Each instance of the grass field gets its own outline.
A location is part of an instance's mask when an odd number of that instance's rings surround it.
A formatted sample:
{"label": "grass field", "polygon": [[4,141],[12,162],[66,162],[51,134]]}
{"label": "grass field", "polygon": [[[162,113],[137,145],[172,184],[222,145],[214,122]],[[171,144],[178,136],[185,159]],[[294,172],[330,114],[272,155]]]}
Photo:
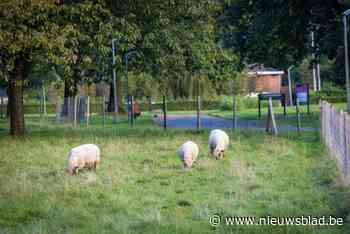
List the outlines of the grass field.
{"label": "grass field", "polygon": [[[320,105],[310,105],[310,114],[307,113],[307,105],[301,105],[299,109],[300,113],[301,121],[301,127],[320,128]],[[274,107],[274,110],[276,118],[277,125],[284,125],[297,126],[297,120],[296,107],[291,107],[287,106],[286,111],[287,115],[284,117],[283,107]],[[256,120],[262,124],[262,125],[266,125],[267,112],[268,112],[266,107],[261,107],[261,119],[258,118],[258,109],[245,109],[237,112],[237,118],[244,120]],[[211,111],[204,111],[204,113],[215,116],[227,118],[232,118],[232,111],[210,110]],[[346,106],[346,103],[338,103],[334,105],[339,109],[345,110]]]}
{"label": "grass field", "polygon": [[[338,185],[336,165],[319,141],[318,133],[304,133],[300,135],[289,133],[275,137],[252,131],[228,132],[232,140],[228,155],[224,160],[218,161],[209,156],[207,142],[209,131],[197,133],[187,130],[164,130],[154,125],[147,116],[137,120],[136,124],[132,129],[125,123],[114,125],[108,123],[104,129],[98,121],[89,128],[74,129],[41,121],[32,116],[27,118],[28,137],[18,140],[10,138],[5,131],[0,131],[0,233],[153,233],[309,233],[345,233],[349,230],[350,190]],[[308,227],[284,226],[227,226],[223,224],[217,227],[209,226],[209,217],[216,213],[228,216],[254,216],[258,217],[273,216],[325,216],[343,217],[346,223],[344,226]],[[102,151],[101,164],[97,173],[87,171],[73,177],[65,172],[68,152],[73,147],[85,143],[94,143],[99,145]],[[200,156],[193,169],[184,171],[176,153],[177,147],[190,138],[200,145]],[[7,122],[1,121],[0,129],[6,129]]]}

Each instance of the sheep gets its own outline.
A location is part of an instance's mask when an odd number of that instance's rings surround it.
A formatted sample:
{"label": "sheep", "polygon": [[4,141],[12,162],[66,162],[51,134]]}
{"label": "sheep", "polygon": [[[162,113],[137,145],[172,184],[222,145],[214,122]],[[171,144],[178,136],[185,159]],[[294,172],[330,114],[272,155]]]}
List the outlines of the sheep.
{"label": "sheep", "polygon": [[191,168],[195,160],[197,159],[199,151],[197,144],[191,141],[186,141],[177,151],[177,155],[179,156],[183,163],[184,168]]}
{"label": "sheep", "polygon": [[223,158],[225,156],[225,152],[227,149],[229,145],[229,138],[227,134],[224,131],[217,129],[210,131],[209,142],[210,153],[217,159]]}
{"label": "sheep", "polygon": [[98,146],[94,144],[84,144],[79,146],[72,149],[71,150],[68,157],[68,166],[67,170],[69,174],[73,175],[79,172],[77,171],[84,168],[93,169],[96,171],[97,164],[100,162],[100,150]]}

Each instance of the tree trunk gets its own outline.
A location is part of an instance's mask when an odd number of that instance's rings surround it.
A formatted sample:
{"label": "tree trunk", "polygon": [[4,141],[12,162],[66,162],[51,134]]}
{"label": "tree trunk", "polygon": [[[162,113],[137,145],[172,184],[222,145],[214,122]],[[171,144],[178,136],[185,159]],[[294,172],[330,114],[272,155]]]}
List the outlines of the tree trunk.
{"label": "tree trunk", "polygon": [[110,84],[109,100],[107,108],[108,113],[109,112],[113,112],[115,108],[113,107],[115,107],[114,102],[114,86],[112,81]]}
{"label": "tree trunk", "polygon": [[15,60],[15,69],[13,73],[10,77],[9,86],[9,93],[10,115],[10,134],[14,136],[21,136],[25,134],[24,110],[23,103],[23,90],[25,71],[25,61],[22,57]]}
{"label": "tree trunk", "polygon": [[64,101],[62,113],[62,116],[66,117],[69,113],[71,111],[69,111],[73,103],[74,98],[77,93],[77,84],[75,80],[70,79],[68,80],[66,79],[64,83]]}
{"label": "tree trunk", "polygon": [[[125,113],[125,111],[123,107],[122,106],[122,98],[123,96],[122,83],[118,78],[117,80],[117,91],[118,109],[118,113]],[[108,113],[109,112],[114,112],[115,107],[114,102],[114,86],[112,81],[110,84],[110,89],[109,100],[107,108]]]}
{"label": "tree trunk", "polygon": [[7,94],[8,99],[6,111],[6,118],[9,118],[10,116],[10,110],[11,106],[10,97],[9,99],[10,95],[10,89],[11,91],[10,86],[9,84],[11,83],[8,83]]}

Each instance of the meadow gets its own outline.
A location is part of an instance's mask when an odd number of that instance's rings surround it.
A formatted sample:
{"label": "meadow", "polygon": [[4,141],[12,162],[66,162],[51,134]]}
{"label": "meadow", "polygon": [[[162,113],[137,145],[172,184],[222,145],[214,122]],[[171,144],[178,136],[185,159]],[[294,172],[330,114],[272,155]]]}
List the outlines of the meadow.
{"label": "meadow", "polygon": [[[110,121],[103,129],[101,121],[93,120],[89,128],[82,127],[74,129],[66,125],[54,124],[51,118],[41,122],[37,116],[26,116],[28,135],[22,139],[14,139],[6,135],[7,122],[0,120],[0,188],[0,233],[153,233],[311,233],[320,234],[337,233],[345,233],[349,230],[350,190],[337,182],[338,172],[334,161],[320,142],[319,135],[315,132],[298,134],[290,132],[276,136],[254,131],[226,130],[232,140],[226,159],[218,161],[210,156],[207,143],[209,130],[194,131],[169,129],[165,130],[153,124],[150,115],[143,115],[132,128],[125,121],[114,125]],[[216,227],[211,226],[208,221],[210,216],[217,213],[223,216],[285,217],[290,216],[331,216],[344,218],[345,225],[341,226],[227,226],[223,224]],[[76,176],[70,176],[66,173],[67,157],[70,148],[85,143],[95,143],[102,149],[101,164],[96,172],[85,171]],[[177,148],[185,141],[191,139],[200,145],[200,155],[192,170],[183,170],[182,165],[176,154]]]}

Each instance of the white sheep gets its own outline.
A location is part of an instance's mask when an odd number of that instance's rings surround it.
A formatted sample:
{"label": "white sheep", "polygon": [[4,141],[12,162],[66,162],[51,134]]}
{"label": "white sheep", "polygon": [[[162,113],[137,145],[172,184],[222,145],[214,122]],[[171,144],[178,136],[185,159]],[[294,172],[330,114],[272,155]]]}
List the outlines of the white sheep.
{"label": "white sheep", "polygon": [[225,155],[225,153],[229,145],[229,138],[227,134],[224,131],[217,129],[210,131],[209,142],[210,153],[218,159],[223,158]]}
{"label": "white sheep", "polygon": [[79,146],[72,149],[71,150],[68,157],[68,169],[67,167],[68,172],[72,175],[76,174],[79,170],[85,168],[97,170],[96,169],[97,166],[100,161],[100,150],[98,146],[94,144],[84,144]]}
{"label": "white sheep", "polygon": [[195,160],[197,159],[199,151],[197,144],[191,141],[186,141],[177,151],[177,153],[181,160],[182,160],[184,168],[191,168]]}

